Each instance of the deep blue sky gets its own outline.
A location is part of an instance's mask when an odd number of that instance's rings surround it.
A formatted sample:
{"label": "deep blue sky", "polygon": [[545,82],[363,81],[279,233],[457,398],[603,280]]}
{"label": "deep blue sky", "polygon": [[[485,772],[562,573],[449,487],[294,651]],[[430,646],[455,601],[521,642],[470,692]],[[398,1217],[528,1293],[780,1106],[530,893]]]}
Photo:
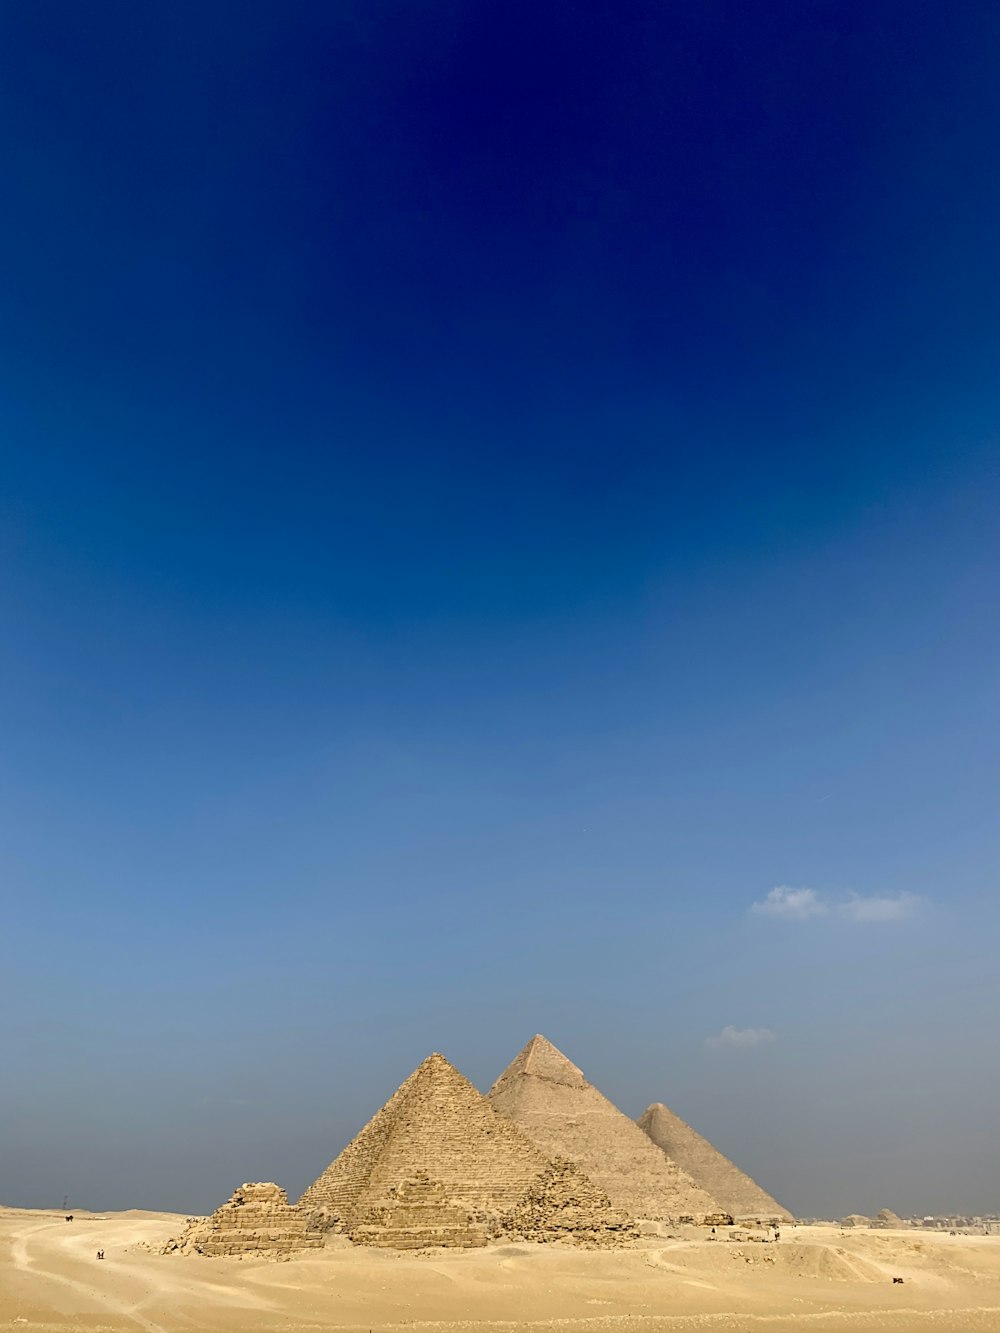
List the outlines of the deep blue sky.
{"label": "deep blue sky", "polygon": [[0,615],[0,1060],[0,1200],[209,1210],[245,1178],[302,1188],[429,1050],[441,1049],[484,1088],[536,1029],[555,1041],[631,1114],[665,1099],[803,1213],[1000,1207],[997,1156],[998,581],[1000,273],[1000,15],[987,3],[379,3],[11,3],[0,8]]}

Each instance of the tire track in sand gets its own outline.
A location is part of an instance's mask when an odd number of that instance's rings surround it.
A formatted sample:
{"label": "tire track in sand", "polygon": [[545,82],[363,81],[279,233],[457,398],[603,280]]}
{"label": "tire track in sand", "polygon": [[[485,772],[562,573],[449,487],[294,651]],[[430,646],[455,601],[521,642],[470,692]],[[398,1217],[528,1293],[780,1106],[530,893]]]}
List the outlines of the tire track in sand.
{"label": "tire track in sand", "polygon": [[[29,1252],[29,1237],[41,1232],[59,1229],[60,1224],[48,1222],[15,1233],[11,1250],[11,1257],[16,1270],[38,1276],[61,1285],[96,1302],[108,1311],[120,1315],[136,1324],[148,1333],[169,1333],[164,1327],[149,1320],[137,1312],[142,1301],[130,1303],[103,1292],[79,1279],[40,1266]],[[118,1267],[112,1261],[108,1261],[112,1272]]]}

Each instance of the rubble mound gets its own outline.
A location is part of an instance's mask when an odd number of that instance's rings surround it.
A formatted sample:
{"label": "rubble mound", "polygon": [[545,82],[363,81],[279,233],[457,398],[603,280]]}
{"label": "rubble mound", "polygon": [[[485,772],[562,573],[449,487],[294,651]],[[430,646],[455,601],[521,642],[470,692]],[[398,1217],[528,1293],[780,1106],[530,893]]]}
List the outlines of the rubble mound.
{"label": "rubble mound", "polygon": [[476,1222],[466,1208],[449,1200],[444,1183],[430,1179],[426,1172],[418,1172],[411,1178],[389,1187],[385,1199],[372,1207],[364,1218],[349,1230],[350,1239],[359,1244],[404,1249],[439,1247],[471,1248],[485,1245],[488,1238],[482,1222]]}
{"label": "rubble mound", "polygon": [[905,1228],[907,1224],[896,1214],[891,1210],[883,1207],[872,1221],[871,1225],[876,1228],[883,1229],[896,1229]]}
{"label": "rubble mound", "polygon": [[567,1241],[589,1247],[609,1247],[624,1244],[638,1238],[638,1225],[624,1213],[613,1208],[605,1193],[591,1183],[575,1164],[565,1159],[556,1159],[536,1181],[503,1222],[502,1232],[523,1239],[540,1242]]}
{"label": "rubble mound", "polygon": [[845,1228],[864,1227],[870,1227],[872,1223],[870,1218],[864,1215],[854,1214],[850,1214],[841,1219],[840,1226]]}
{"label": "rubble mound", "polygon": [[662,1220],[686,1216],[699,1217],[720,1211],[720,1205],[634,1123],[588,1082],[583,1072],[546,1039],[537,1034],[494,1083],[487,1097],[494,1108],[510,1118],[550,1161],[558,1157],[575,1162],[595,1186],[606,1194],[612,1206],[632,1217]]}
{"label": "rubble mound", "polygon": [[653,1103],[636,1123],[655,1144],[702,1188],[715,1198],[723,1211],[737,1218],[790,1219],[792,1215],[753,1180],[663,1103]]}
{"label": "rubble mound", "polygon": [[213,1257],[284,1257],[303,1249],[321,1246],[323,1242],[320,1232],[312,1227],[308,1216],[303,1210],[289,1204],[285,1190],[273,1183],[251,1182],[239,1186],[228,1201],[207,1218],[192,1218],[180,1236],[168,1242],[163,1252],[196,1253]]}

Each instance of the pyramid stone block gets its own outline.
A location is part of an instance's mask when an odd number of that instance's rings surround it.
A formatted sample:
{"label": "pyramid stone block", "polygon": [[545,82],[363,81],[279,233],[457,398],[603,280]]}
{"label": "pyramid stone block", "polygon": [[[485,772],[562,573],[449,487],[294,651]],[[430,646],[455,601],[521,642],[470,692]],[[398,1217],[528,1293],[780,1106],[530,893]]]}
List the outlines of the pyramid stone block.
{"label": "pyramid stone block", "polygon": [[542,1036],[534,1037],[493,1085],[487,1100],[519,1127],[546,1157],[570,1159],[583,1171],[591,1183],[609,1199],[612,1207],[636,1218],[671,1219],[685,1215],[700,1216],[719,1211],[718,1203],[644,1134],[642,1130],[587,1081],[582,1071]]}
{"label": "pyramid stone block", "polygon": [[749,1177],[683,1120],[662,1103],[652,1104],[637,1122],[652,1141],[680,1166],[704,1189],[713,1195],[723,1210],[735,1217],[750,1218],[790,1218],[791,1214]]}

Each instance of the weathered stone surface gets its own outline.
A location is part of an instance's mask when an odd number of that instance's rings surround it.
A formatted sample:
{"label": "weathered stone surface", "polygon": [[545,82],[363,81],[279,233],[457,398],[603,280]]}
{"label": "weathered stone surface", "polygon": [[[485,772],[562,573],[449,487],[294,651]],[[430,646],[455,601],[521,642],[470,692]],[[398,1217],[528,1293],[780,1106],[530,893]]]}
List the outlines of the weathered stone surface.
{"label": "weathered stone surface", "polygon": [[486,1245],[487,1233],[483,1224],[474,1220],[466,1208],[449,1200],[444,1183],[430,1179],[424,1172],[418,1172],[413,1178],[389,1187],[384,1200],[372,1207],[366,1215],[351,1231],[351,1239],[357,1243],[399,1249],[413,1249],[439,1246],[469,1248]]}
{"label": "weathered stone surface", "polygon": [[583,1073],[542,1036],[534,1037],[491,1088],[487,1100],[516,1124],[549,1159],[562,1158],[575,1162],[597,1188],[607,1196],[612,1206],[632,1217],[662,1219],[691,1215],[697,1217],[720,1210],[709,1192],[701,1188],[634,1123],[588,1082]]}
{"label": "weathered stone surface", "polygon": [[274,1183],[246,1183],[236,1190],[229,1201],[206,1219],[191,1219],[181,1235],[167,1244],[163,1252],[181,1251],[216,1257],[225,1256],[285,1257],[302,1249],[321,1246],[323,1242],[320,1232],[312,1227],[306,1212],[288,1203],[286,1192]]}
{"label": "weathered stone surface", "polygon": [[655,1144],[702,1188],[716,1199],[721,1209],[737,1218],[792,1218],[790,1213],[689,1125],[662,1103],[653,1103],[636,1123]]}
{"label": "weathered stone surface", "polygon": [[509,1235],[540,1242],[568,1241],[578,1245],[608,1247],[623,1244],[639,1238],[638,1224],[619,1210],[613,1209],[606,1194],[595,1186],[573,1162],[557,1158],[529,1189],[527,1193],[504,1220],[503,1229]]}

